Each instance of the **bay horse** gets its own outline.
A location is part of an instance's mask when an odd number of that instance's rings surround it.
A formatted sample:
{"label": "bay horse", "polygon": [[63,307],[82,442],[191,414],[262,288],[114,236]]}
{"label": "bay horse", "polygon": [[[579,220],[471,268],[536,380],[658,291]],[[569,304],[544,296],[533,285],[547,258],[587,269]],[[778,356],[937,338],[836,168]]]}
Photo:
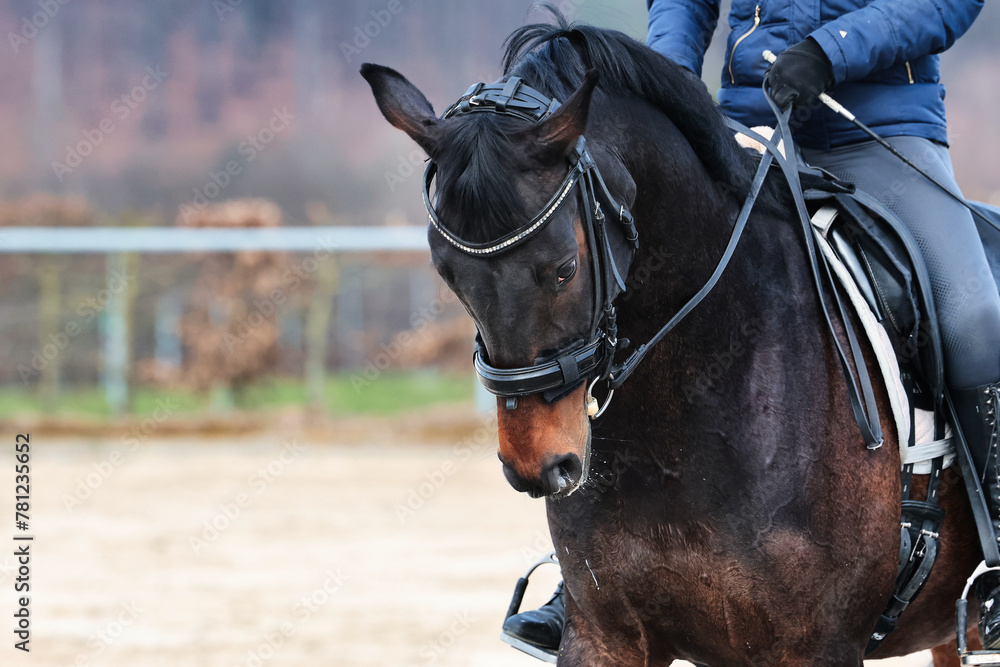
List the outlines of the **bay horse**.
{"label": "bay horse", "polygon": [[[432,263],[474,319],[481,338],[476,363],[485,381],[523,382],[526,390],[496,402],[502,471],[514,489],[546,498],[548,523],[567,588],[566,621],[557,664],[565,666],[658,666],[683,658],[700,665],[861,665],[869,636],[892,591],[900,548],[900,460],[885,387],[876,384],[886,446],[867,449],[851,416],[846,386],[809,272],[804,241],[793,223],[786,184],[768,178],[728,267],[707,298],[649,352],[595,420],[588,419],[591,380],[606,369],[606,357],[648,340],[707,281],[725,247],[754,174],[755,162],[737,144],[705,87],[691,74],[620,32],[569,24],[523,26],[508,38],[503,77],[496,85],[475,87],[440,118],[419,89],[394,70],[368,63],[361,68],[386,119],[417,142],[433,160],[424,182]],[[873,658],[904,655],[954,639],[954,603],[980,555],[962,484],[948,471],[939,500],[947,511],[937,565],[923,591]],[[595,202],[606,238],[593,237]],[[600,177],[585,177],[580,164],[592,160]],[[562,372],[556,386],[538,379]]]}

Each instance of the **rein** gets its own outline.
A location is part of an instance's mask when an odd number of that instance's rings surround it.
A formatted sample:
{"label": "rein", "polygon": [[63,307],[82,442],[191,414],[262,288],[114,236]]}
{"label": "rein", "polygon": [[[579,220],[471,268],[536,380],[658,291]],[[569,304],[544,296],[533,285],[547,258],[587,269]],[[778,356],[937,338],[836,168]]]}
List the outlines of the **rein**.
{"label": "rein", "polygon": [[[766,140],[758,134],[736,122],[727,119],[730,126],[762,143],[774,157],[787,182],[795,204],[797,216],[802,226],[812,275],[820,308],[823,314],[827,330],[836,349],[848,390],[849,399],[853,415],[868,449],[878,449],[884,441],[874,392],[862,352],[855,333],[839,296],[837,285],[831,274],[824,256],[816,250],[810,219],[805,203],[800,175],[806,168],[799,159],[788,123],[792,108],[780,111],[765,88],[764,95],[777,120],[777,133],[786,146],[786,154],[782,156],[773,140]],[[823,274],[826,277],[851,349],[851,354],[861,387],[860,393],[850,362],[837,337],[823,292]]]}
{"label": "rein", "polygon": [[713,273],[705,284],[647,343],[641,345],[624,361],[613,368],[608,378],[611,391],[620,387],[638,366],[648,352],[658,343],[699,304],[713,289],[731,260],[764,182],[774,156],[769,150],[762,157],[750,189],[735,223],[729,242]]}

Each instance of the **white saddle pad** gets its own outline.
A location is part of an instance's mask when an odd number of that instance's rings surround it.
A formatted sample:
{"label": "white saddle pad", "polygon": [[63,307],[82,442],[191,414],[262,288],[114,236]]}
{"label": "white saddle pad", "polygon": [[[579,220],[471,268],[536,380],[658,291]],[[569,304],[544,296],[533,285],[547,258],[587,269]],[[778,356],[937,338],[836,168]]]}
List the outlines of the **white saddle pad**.
{"label": "white saddle pad", "polygon": [[[826,257],[834,274],[848,295],[850,301],[862,324],[863,329],[874,351],[878,365],[885,382],[896,426],[902,464],[914,463],[914,474],[929,474],[931,459],[944,455],[944,468],[951,466],[955,459],[955,449],[950,426],[946,427],[945,439],[934,440],[934,423],[933,412],[917,410],[915,414],[915,423],[911,425],[908,399],[901,380],[897,360],[886,331],[876,318],[854,281],[850,273],[839,259],[825,237],[838,212],[834,207],[824,206],[812,217],[813,229],[817,244]],[[907,446],[911,427],[914,429],[916,447]]]}

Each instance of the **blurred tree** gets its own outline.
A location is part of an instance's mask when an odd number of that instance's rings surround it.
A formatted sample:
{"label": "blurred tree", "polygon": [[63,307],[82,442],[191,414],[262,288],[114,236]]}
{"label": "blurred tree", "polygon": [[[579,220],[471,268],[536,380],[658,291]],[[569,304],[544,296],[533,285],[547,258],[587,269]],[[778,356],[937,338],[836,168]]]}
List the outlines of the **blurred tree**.
{"label": "blurred tree", "polygon": [[32,85],[34,101],[34,107],[32,132],[35,164],[39,173],[47,172],[51,160],[58,154],[60,134],[55,130],[62,125],[64,108],[62,65],[63,50],[62,33],[59,25],[50,25],[39,31],[32,43],[33,57]]}
{"label": "blurred tree", "polygon": [[[305,280],[291,269],[287,253],[248,251],[233,253],[207,253],[200,257],[194,290],[181,321],[181,337],[184,353],[181,376],[183,381],[202,391],[212,391],[214,405],[221,406],[240,401],[242,391],[249,382],[274,369],[277,358],[279,331],[276,320],[277,312],[306,287]],[[178,216],[177,224],[194,227],[277,227],[283,225],[283,214],[277,206],[267,200],[249,199],[210,204],[201,210],[185,217]]]}

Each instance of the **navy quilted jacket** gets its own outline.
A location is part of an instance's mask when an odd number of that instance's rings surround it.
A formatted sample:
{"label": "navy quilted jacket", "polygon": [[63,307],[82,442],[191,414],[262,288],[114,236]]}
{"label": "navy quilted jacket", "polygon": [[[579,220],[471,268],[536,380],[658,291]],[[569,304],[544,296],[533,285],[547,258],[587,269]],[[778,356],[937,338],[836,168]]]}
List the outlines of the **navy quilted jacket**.
{"label": "navy quilted jacket", "polygon": [[[766,48],[777,54],[809,36],[816,40],[832,63],[834,82],[828,93],[882,136],[915,135],[947,144],[944,89],[939,80],[939,54],[951,46],[970,26],[982,8],[984,0],[733,0],[729,18],[730,29],[718,98],[724,113],[748,125],[773,125],[773,116],[760,90],[767,64],[761,54]],[[719,0],[647,0],[649,11],[648,46],[700,75],[704,53],[719,18]],[[863,140],[868,137],[848,122],[824,108],[796,110],[792,117],[797,141],[804,146],[826,149]]]}

